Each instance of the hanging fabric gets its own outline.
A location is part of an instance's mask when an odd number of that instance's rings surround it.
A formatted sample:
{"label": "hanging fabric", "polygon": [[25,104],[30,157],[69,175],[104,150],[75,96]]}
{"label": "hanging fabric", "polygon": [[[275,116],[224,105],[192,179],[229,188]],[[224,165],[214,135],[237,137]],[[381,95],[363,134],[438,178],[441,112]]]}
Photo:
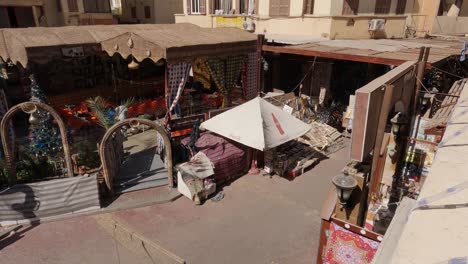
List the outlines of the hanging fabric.
{"label": "hanging fabric", "polygon": [[248,100],[255,98],[258,95],[259,89],[257,86],[257,72],[258,70],[257,65],[258,61],[257,57],[258,57],[256,52],[253,52],[248,54],[248,56],[247,60],[243,65],[242,77],[243,93],[245,99]]}
{"label": "hanging fabric", "polygon": [[241,72],[243,61],[244,63],[245,57],[243,56],[230,56],[223,58],[212,58],[208,59],[206,64],[209,71],[215,83],[223,96],[223,101],[222,108],[230,106],[231,100],[230,101],[231,91],[235,84]]}
{"label": "hanging fabric", "polygon": [[168,82],[167,87],[168,91],[166,91],[166,99],[167,113],[169,114],[173,110],[181,96],[189,75],[191,64],[186,62],[181,62],[174,64],[168,64],[167,66],[168,76],[167,80]]}
{"label": "hanging fabric", "polygon": [[194,81],[196,82],[200,82],[203,86],[204,88],[209,89],[210,89],[211,85],[211,78],[210,73],[206,65],[206,58],[198,58],[194,61],[193,66],[193,71]]}

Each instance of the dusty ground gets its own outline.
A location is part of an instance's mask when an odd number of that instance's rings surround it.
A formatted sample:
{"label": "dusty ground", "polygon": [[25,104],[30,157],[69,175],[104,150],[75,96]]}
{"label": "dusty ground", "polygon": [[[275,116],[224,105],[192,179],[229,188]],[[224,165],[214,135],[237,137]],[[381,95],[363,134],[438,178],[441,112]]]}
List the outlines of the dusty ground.
{"label": "dusty ground", "polygon": [[[136,234],[140,234],[191,263],[314,263],[318,244],[320,221],[318,212],[330,185],[331,177],[338,173],[347,162],[348,149],[343,149],[327,160],[323,161],[312,170],[290,182],[284,179],[276,177],[246,175],[224,188],[225,198],[217,203],[209,201],[201,206],[196,206],[190,201],[183,197],[171,203],[161,204],[111,213],[112,218]],[[28,263],[50,264],[59,263],[152,263],[144,256],[131,250],[124,244],[115,243],[111,235],[94,216],[83,216],[77,218],[56,222],[42,224],[23,233],[20,238],[10,243],[0,242],[0,262],[5,264]]]}

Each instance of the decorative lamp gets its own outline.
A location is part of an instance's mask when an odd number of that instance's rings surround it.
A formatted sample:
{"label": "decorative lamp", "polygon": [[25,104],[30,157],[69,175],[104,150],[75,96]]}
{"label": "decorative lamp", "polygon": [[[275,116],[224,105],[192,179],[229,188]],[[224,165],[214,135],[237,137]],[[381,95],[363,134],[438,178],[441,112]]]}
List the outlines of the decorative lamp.
{"label": "decorative lamp", "polygon": [[135,70],[139,69],[139,63],[134,60],[134,58],[132,58],[132,60],[128,65],[128,69],[131,70]]}
{"label": "decorative lamp", "polygon": [[340,202],[341,208],[345,208],[353,190],[355,189],[357,185],[357,181],[354,177],[343,174],[335,175],[332,179],[332,183],[335,185],[338,197]]}
{"label": "decorative lamp", "polygon": [[37,106],[31,103],[27,103],[21,106],[21,110],[25,113],[30,115],[28,121],[32,126],[36,126],[40,123],[40,119],[38,118],[36,114],[37,110]]}
{"label": "decorative lamp", "polygon": [[398,112],[390,121],[392,124],[392,132],[395,138],[397,138],[399,135],[401,131],[403,126],[407,123],[407,119],[406,115],[401,112]]}

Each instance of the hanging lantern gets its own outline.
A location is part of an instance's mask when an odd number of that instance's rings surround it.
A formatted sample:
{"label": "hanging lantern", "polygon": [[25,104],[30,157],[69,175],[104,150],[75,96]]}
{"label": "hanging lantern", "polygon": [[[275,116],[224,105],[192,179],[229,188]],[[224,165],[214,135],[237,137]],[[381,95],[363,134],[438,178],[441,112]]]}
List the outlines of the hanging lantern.
{"label": "hanging lantern", "polygon": [[31,113],[29,119],[28,118],[29,123],[33,126],[37,126],[40,122],[40,119],[33,113]]}
{"label": "hanging lantern", "polygon": [[139,63],[134,60],[136,59],[132,58],[132,60],[128,65],[128,69],[131,70],[135,70],[139,69]]}
{"label": "hanging lantern", "polygon": [[139,127],[140,123],[136,120],[132,120],[132,122],[131,120],[129,124],[130,126],[130,130],[129,130],[131,134],[137,134],[139,131]]}
{"label": "hanging lantern", "polygon": [[340,202],[341,208],[345,208],[347,207],[347,203],[353,191],[357,186],[357,181],[354,177],[343,174],[335,175],[332,179],[332,183],[335,185],[338,197]]}

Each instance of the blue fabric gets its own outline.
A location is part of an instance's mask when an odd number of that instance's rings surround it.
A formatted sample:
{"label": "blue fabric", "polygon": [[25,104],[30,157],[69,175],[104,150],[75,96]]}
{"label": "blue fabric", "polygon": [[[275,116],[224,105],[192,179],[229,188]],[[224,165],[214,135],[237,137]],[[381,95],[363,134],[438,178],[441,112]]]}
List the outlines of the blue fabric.
{"label": "blue fabric", "polygon": [[466,60],[466,52],[468,48],[468,43],[466,42],[464,42],[463,47],[461,50],[461,52],[460,61],[462,62]]}

